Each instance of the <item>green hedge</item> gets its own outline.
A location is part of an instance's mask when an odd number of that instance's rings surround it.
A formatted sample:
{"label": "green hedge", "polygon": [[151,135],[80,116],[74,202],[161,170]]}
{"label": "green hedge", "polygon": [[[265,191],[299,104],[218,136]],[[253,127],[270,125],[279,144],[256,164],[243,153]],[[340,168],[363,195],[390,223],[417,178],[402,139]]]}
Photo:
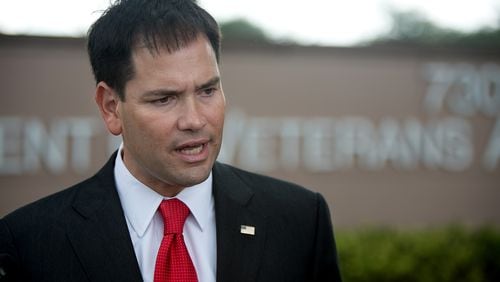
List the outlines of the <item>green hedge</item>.
{"label": "green hedge", "polygon": [[396,281],[413,282],[448,281],[452,282],[500,281],[500,231],[492,227],[484,227],[477,229],[469,229],[457,226],[445,227],[447,228],[410,231],[401,231],[385,228],[368,228],[360,230],[336,230],[336,236],[342,274],[344,282],[375,282],[379,281],[388,282]]}

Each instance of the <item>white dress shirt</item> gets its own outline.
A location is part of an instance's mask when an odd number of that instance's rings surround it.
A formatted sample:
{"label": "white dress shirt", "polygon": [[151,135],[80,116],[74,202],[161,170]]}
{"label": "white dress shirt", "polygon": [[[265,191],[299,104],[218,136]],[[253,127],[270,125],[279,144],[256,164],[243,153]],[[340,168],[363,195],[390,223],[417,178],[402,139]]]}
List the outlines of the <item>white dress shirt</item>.
{"label": "white dress shirt", "polygon": [[[122,145],[117,156],[114,169],[116,186],[126,219],[128,228],[142,276],[145,282],[153,281],[157,253],[163,237],[163,221],[158,208],[162,200],[166,198],[144,185],[133,176],[124,165],[121,155],[122,151]],[[212,193],[212,173],[209,178],[200,184],[183,189],[176,197],[189,207],[190,213],[184,225],[183,232],[187,248],[196,270],[199,282],[216,282],[216,235],[214,201]]]}

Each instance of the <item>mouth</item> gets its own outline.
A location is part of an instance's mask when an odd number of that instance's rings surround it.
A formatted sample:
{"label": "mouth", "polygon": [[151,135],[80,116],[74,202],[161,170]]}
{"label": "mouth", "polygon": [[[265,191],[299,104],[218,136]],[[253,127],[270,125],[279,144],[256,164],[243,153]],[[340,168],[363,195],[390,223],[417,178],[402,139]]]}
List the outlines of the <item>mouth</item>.
{"label": "mouth", "polygon": [[209,139],[199,139],[190,141],[180,144],[176,147],[175,151],[178,157],[185,162],[190,163],[197,163],[205,161],[209,156]]}
{"label": "mouth", "polygon": [[190,146],[183,146],[180,148],[176,149],[176,151],[182,154],[187,155],[196,155],[200,154],[207,145],[207,143],[204,143],[202,144]]}

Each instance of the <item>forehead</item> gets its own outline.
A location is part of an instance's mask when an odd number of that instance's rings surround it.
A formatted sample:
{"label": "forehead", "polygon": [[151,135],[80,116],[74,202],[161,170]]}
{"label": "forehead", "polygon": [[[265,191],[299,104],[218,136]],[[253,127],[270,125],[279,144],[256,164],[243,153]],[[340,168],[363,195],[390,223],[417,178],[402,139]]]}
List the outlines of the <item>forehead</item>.
{"label": "forehead", "polygon": [[148,48],[144,45],[139,45],[133,49],[132,57],[133,77],[129,82],[132,83],[139,81],[150,83],[155,83],[161,80],[164,82],[182,82],[193,81],[198,82],[202,80],[210,79],[219,75],[218,65],[215,53],[207,38],[203,36],[199,36],[184,46],[173,51],[166,48]]}
{"label": "forehead", "polygon": [[216,59],[216,55],[210,42],[204,34],[199,34],[191,40],[175,42],[164,43],[153,40],[138,40],[132,49],[132,63],[151,60],[165,59],[178,60],[188,60],[196,58],[200,59],[204,57],[207,59]]}
{"label": "forehead", "polygon": [[214,50],[206,37],[200,35],[193,40],[174,50],[165,46],[161,46],[153,47],[142,44],[133,49],[132,56],[132,63],[135,71],[138,72],[144,67],[149,68],[157,66],[158,67],[170,67],[176,69],[185,66],[197,65],[200,67],[212,66],[217,67],[217,62]]}

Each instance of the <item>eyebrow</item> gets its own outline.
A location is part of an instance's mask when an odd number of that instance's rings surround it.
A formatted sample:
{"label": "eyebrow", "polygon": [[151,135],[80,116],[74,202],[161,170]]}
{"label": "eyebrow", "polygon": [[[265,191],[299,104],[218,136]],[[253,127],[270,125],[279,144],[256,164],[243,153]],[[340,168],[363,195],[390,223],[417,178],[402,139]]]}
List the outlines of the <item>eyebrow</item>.
{"label": "eyebrow", "polygon": [[220,82],[220,78],[221,77],[218,76],[214,77],[208,81],[200,85],[195,88],[197,92],[198,91],[209,87],[216,85]]}
{"label": "eyebrow", "polygon": [[141,96],[148,98],[162,97],[176,95],[180,94],[180,91],[164,89],[156,89],[154,90],[148,91],[142,94],[144,95]]}
{"label": "eyebrow", "polygon": [[[150,98],[157,97],[161,97],[174,95],[178,95],[182,93],[182,91],[165,89],[154,89],[156,90],[146,91],[143,95],[143,97],[152,97]],[[219,83],[220,82],[220,78],[221,77],[217,76],[213,78],[202,84],[195,87],[195,91],[199,91],[215,85]]]}

